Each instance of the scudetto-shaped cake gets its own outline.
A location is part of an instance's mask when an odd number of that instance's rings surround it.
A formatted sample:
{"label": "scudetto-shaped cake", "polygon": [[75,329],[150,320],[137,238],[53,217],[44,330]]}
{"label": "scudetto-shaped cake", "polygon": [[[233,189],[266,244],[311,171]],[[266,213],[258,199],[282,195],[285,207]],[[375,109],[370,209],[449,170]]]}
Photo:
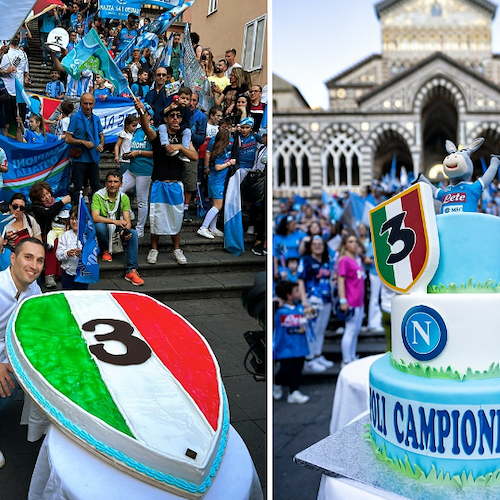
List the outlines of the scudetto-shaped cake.
{"label": "scudetto-shaped cake", "polygon": [[187,498],[199,498],[207,491],[222,461],[229,427],[228,405],[217,361],[207,342],[186,320],[169,308],[146,295],[125,292],[85,291],[46,294],[29,298],[22,303],[10,322],[6,338],[8,355],[21,385],[58,427],[85,447],[110,463],[149,483]]}
{"label": "scudetto-shaped cake", "polygon": [[392,352],[373,363],[370,372],[370,406],[371,428],[370,437],[377,455],[397,471],[418,480],[465,485],[499,484],[500,479],[500,323],[497,318],[500,307],[500,218],[478,213],[450,213],[436,216],[440,250],[439,266],[426,291],[395,295],[392,301]]}

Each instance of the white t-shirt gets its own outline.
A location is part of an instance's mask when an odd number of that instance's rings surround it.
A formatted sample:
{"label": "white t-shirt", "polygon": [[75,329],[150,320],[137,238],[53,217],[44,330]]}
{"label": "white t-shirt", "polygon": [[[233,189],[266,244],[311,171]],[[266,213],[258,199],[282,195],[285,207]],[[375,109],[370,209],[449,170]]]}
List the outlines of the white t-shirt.
{"label": "white t-shirt", "polygon": [[18,291],[12,278],[10,266],[8,268],[0,272],[0,363],[7,363],[8,359],[6,354],[5,343],[5,335],[9,320],[12,314],[23,299],[34,295],[38,295],[42,293],[40,288],[36,281],[31,284],[26,291],[21,292],[17,300],[16,297]]}
{"label": "white t-shirt", "polygon": [[118,137],[124,138],[120,146],[119,154],[119,158],[120,162],[126,163],[130,163],[130,159],[123,159],[123,154],[130,152],[131,148],[131,140],[133,136],[132,134],[125,131],[126,130],[122,130],[118,133]]}
{"label": "white t-shirt", "polygon": [[242,67],[239,63],[235,62],[232,66],[228,67],[225,73],[225,76],[229,78],[230,75],[233,68],[240,67],[240,68]]}
{"label": "white t-shirt", "polygon": [[70,121],[70,117],[68,116],[64,118],[63,118],[58,122],[56,130],[56,134],[59,139],[61,139],[68,129]]}
{"label": "white t-shirt", "polygon": [[207,122],[206,136],[211,138],[216,136],[218,132],[219,128],[219,126],[217,125],[212,125],[208,123]]}
{"label": "white t-shirt", "polygon": [[7,90],[11,96],[16,96],[15,83],[15,79],[16,77],[24,89],[24,74],[29,72],[28,58],[26,54],[23,50],[10,47],[7,53],[2,58],[0,65],[0,70],[4,71],[12,65],[16,66],[17,71],[3,76],[2,78],[5,84]]}

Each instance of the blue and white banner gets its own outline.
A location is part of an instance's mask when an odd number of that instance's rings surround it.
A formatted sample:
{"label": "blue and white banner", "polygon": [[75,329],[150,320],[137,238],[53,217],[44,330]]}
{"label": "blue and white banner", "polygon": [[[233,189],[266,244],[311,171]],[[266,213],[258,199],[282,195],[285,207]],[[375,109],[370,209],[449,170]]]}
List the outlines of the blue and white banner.
{"label": "blue and white banner", "polygon": [[238,169],[228,180],[225,194],[224,195],[224,248],[234,255],[239,257],[245,250],[242,216],[241,197],[240,185],[247,173],[247,170]]}
{"label": "blue and white banner", "polygon": [[121,69],[125,67],[129,63],[129,59],[133,56],[132,55],[133,50],[137,47],[142,50],[144,48],[150,47],[152,51],[156,51],[156,48],[158,44],[158,36],[154,33],[144,32],[138,36],[131,41],[120,53],[115,59],[116,65]]}
{"label": "blue and white banner", "polygon": [[160,6],[168,10],[164,12],[145,27],[145,31],[151,32],[159,35],[165,32],[182,13],[194,4],[195,0],[171,0],[167,2],[163,2],[162,0],[154,0],[148,1],[149,4]]}
{"label": "blue and white banner", "polygon": [[41,104],[40,100],[30,97],[24,89],[21,84],[17,78],[15,78],[16,102],[17,104],[24,103],[27,107],[33,114],[40,115]]}
{"label": "blue and white banner", "polygon": [[160,56],[156,61],[153,69],[155,72],[158,67],[166,67],[170,66],[172,52],[173,46],[173,39],[174,33],[171,34]]}
{"label": "blue and white banner", "polygon": [[142,1],[126,0],[100,0],[100,16],[104,19],[118,19],[125,20],[130,13],[133,13],[139,16],[141,9],[142,5]]}
{"label": "blue and white banner", "polygon": [[344,209],[340,218],[340,222],[345,226],[349,227],[357,233],[357,228],[360,223],[363,223],[368,229],[370,226],[370,218],[369,214],[370,210],[374,208],[372,204],[355,193],[349,192],[349,197],[344,206]]}
{"label": "blue and white banner", "polygon": [[63,140],[39,145],[22,143],[0,135],[0,146],[6,153],[9,168],[8,172],[3,173],[3,184],[1,196],[6,200],[10,200],[13,194],[21,192],[29,199],[29,190],[36,181],[47,181],[52,188],[55,196],[62,196],[68,194],[70,173],[69,162],[69,154],[70,146]]}
{"label": "blue and white banner", "polygon": [[120,130],[123,130],[124,120],[129,114],[138,115],[133,102],[130,98],[114,97],[109,97],[103,101],[97,98],[93,112],[99,117],[104,132],[106,143],[112,143],[117,141],[117,135]]}
{"label": "blue and white banner", "polygon": [[82,245],[82,250],[77,267],[75,281],[81,283],[97,283],[99,280],[99,270],[98,259],[99,249],[95,227],[92,219],[87,207],[84,202],[83,196],[80,194],[78,217],[78,224],[77,237]]}

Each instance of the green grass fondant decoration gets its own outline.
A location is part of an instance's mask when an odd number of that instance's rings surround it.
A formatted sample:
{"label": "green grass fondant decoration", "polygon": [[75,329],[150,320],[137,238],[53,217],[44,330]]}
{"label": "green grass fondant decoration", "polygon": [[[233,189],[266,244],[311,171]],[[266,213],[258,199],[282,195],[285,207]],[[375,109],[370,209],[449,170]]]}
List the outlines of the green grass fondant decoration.
{"label": "green grass fondant decoration", "polygon": [[[381,448],[374,440],[369,430],[363,437],[369,444],[373,451],[377,459],[381,461],[389,467],[399,473],[411,479],[426,483],[441,485],[461,487],[472,486],[498,486],[500,483],[500,469],[490,473],[474,478],[472,472],[467,475],[464,470],[461,475],[456,475],[452,476],[448,473],[444,474],[442,469],[438,472],[433,464],[428,475],[416,464],[411,464],[407,455],[405,454],[404,461],[392,458],[388,456],[384,443]],[[366,425],[371,428],[370,424]]]}
{"label": "green grass fondant decoration", "polygon": [[402,372],[412,375],[428,378],[460,381],[471,380],[483,380],[495,378],[500,378],[500,363],[492,363],[488,369],[484,371],[473,371],[469,367],[466,373],[461,373],[455,370],[452,370],[449,366],[445,369],[428,366],[424,366],[418,362],[407,363],[402,359],[398,361],[394,358],[391,352],[390,362],[393,367]]}
{"label": "green grass fondant decoration", "polygon": [[478,282],[475,286],[471,277],[466,284],[463,283],[459,285],[453,282],[447,286],[441,283],[438,285],[427,285],[427,293],[500,293],[500,282],[490,279],[487,280],[483,283]]}

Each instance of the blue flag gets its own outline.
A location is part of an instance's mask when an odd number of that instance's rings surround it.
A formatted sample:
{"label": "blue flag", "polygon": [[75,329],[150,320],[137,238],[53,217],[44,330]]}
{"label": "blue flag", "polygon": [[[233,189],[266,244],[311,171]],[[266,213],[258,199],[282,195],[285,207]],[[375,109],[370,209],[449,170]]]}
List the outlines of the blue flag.
{"label": "blue flag", "polygon": [[1,214],[0,212],[0,235],[4,237],[4,231],[6,227],[15,217],[13,214]]}
{"label": "blue flag", "polygon": [[172,33],[169,38],[165,47],[160,57],[156,60],[155,65],[153,69],[155,72],[158,67],[166,67],[170,66],[173,46],[173,39],[174,33]]}
{"label": "blue flag", "polygon": [[78,215],[78,226],[77,237],[82,245],[82,250],[77,267],[75,281],[81,283],[97,283],[99,280],[99,270],[98,259],[99,249],[95,227],[92,219],[82,195],[80,197]]}
{"label": "blue flag", "polygon": [[[182,13],[194,4],[194,0],[177,0],[174,2],[161,2],[162,7],[168,9],[146,26],[145,31],[158,34],[159,35],[165,32]],[[154,0],[150,3],[154,4]]]}
{"label": "blue flag", "polygon": [[94,27],[63,59],[61,63],[66,72],[72,77],[78,80],[81,76],[82,69],[87,68],[95,72],[99,70],[103,71],[105,77],[114,85],[116,93],[120,94],[128,91],[129,84],[111,57],[107,49],[100,38]]}
{"label": "blue flag", "polygon": [[114,60],[115,64],[121,69],[125,67],[129,63],[129,59],[132,57],[132,53],[135,48],[143,49],[149,47],[155,48],[158,43],[158,38],[156,33],[145,32],[132,39]]}
{"label": "blue flag", "polygon": [[33,114],[40,115],[41,102],[38,99],[32,98],[29,96],[17,78],[15,78],[16,100],[16,104],[24,103],[27,107]]}

